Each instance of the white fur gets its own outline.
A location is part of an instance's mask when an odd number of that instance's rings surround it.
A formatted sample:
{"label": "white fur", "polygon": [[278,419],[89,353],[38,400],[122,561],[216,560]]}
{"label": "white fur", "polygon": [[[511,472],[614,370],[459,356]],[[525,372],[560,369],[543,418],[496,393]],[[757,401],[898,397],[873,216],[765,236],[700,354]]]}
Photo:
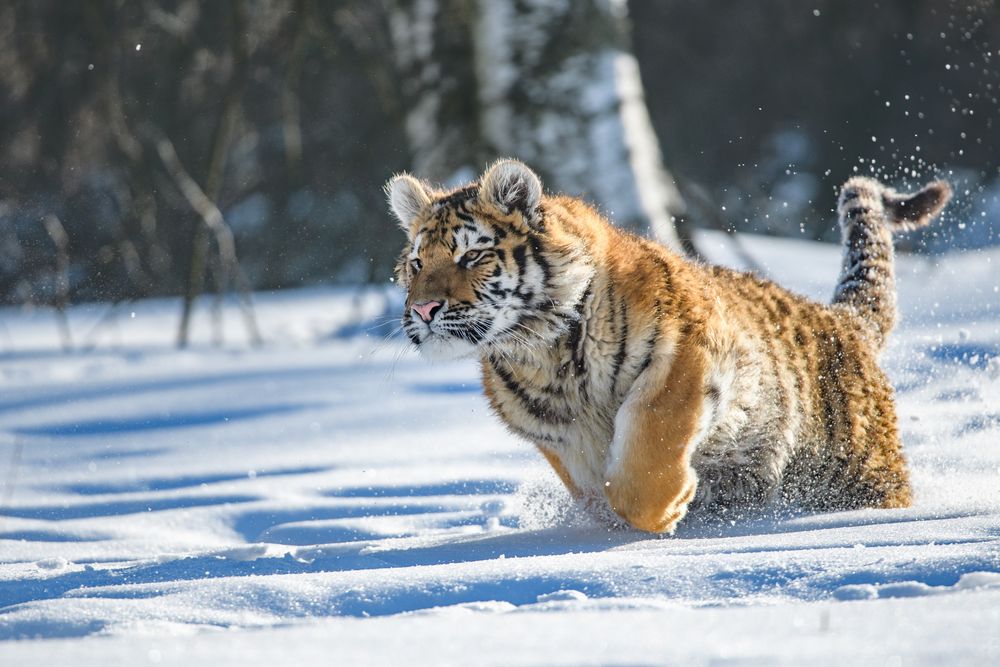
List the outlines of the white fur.
{"label": "white fur", "polygon": [[415,218],[430,204],[431,200],[426,190],[418,180],[407,174],[403,173],[393,177],[386,186],[386,190],[389,201],[390,207],[405,231],[409,231]]}
{"label": "white fur", "polygon": [[634,385],[626,399],[616,412],[614,424],[614,433],[606,465],[606,475],[608,479],[620,475],[628,445],[632,438],[633,411],[638,403],[638,393]]}
{"label": "white fur", "polygon": [[419,233],[414,237],[412,244],[410,253],[408,255],[408,259],[414,259],[419,257],[419,250],[421,243],[423,239],[423,234]]}
{"label": "white fur", "polygon": [[418,348],[421,356],[433,361],[449,361],[470,358],[478,355],[479,350],[475,345],[451,336],[444,335],[431,331],[422,341]]}

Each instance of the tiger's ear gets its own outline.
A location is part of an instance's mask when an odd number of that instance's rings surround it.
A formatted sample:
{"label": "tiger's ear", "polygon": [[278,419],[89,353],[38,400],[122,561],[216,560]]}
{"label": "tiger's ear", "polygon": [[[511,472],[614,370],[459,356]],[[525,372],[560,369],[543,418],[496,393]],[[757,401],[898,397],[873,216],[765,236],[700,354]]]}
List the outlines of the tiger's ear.
{"label": "tiger's ear", "polygon": [[504,159],[496,162],[487,169],[480,180],[480,198],[498,208],[505,214],[509,214],[516,210],[520,211],[529,225],[535,227],[539,219],[538,209],[541,203],[542,187],[539,178],[531,169],[521,162],[513,159]]}
{"label": "tiger's ear", "polygon": [[426,189],[422,183],[413,177],[405,173],[394,175],[387,183],[384,188],[391,209],[404,231],[409,232],[411,224],[423,208],[430,204],[431,199]]}

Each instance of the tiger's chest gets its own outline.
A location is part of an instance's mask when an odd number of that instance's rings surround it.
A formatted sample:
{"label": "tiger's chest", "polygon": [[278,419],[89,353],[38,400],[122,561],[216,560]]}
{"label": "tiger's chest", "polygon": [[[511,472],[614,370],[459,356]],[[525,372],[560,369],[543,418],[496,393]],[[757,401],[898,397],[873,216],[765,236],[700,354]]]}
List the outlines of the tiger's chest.
{"label": "tiger's chest", "polygon": [[483,357],[482,364],[484,387],[493,409],[511,431],[558,457],[579,489],[599,489],[603,482],[609,448],[613,437],[615,415],[631,382],[613,381],[616,344],[591,338],[576,338],[572,334],[542,354],[536,353],[529,358],[496,354]]}

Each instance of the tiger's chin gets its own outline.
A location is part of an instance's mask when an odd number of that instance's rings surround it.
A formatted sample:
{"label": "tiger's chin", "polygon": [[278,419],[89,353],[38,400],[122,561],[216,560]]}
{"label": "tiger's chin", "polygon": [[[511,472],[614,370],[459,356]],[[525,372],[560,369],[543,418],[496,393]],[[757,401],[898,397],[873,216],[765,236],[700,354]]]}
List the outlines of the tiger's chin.
{"label": "tiger's chin", "polygon": [[425,358],[432,361],[449,361],[470,358],[477,356],[480,349],[472,343],[450,336],[446,336],[436,333],[430,333],[418,346],[419,353]]}

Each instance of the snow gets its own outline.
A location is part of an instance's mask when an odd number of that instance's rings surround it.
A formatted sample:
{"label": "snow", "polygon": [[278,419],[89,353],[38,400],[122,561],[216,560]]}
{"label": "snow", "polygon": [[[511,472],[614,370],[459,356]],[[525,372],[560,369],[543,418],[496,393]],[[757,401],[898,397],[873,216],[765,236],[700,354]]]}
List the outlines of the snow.
{"label": "snow", "polygon": [[[357,329],[389,330],[383,295],[316,289],[256,296],[266,346],[247,348],[236,309],[227,305],[224,347],[213,347],[209,315],[200,312],[192,349],[171,349],[178,304],[170,299],[131,304],[97,327],[108,305],[80,305],[68,314],[75,338],[91,347],[64,354],[51,311],[0,310],[0,640],[0,664],[504,664],[996,664],[1000,658],[1000,341],[999,250],[900,259],[900,303],[904,318],[883,361],[898,390],[901,430],[912,465],[917,502],[907,510],[737,516],[722,522],[689,517],[672,538],[593,526],[577,512],[538,453],[505,432],[480,395],[475,362],[428,363],[406,349],[400,339],[346,334]],[[746,247],[772,277],[818,299],[830,296],[838,267],[839,248],[798,241],[746,238]],[[706,234],[700,244],[717,261],[737,262],[725,236]]]}

